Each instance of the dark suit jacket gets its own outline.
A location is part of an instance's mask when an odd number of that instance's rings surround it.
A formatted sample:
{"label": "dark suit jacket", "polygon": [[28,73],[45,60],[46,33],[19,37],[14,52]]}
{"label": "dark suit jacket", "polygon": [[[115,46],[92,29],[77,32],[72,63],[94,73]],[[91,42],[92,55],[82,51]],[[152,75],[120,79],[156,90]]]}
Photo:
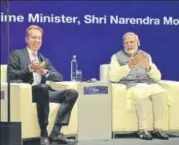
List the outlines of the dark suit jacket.
{"label": "dark suit jacket", "polygon": [[[26,49],[21,49],[13,51],[9,56],[8,65],[8,78],[12,81],[19,81],[21,82],[28,83],[32,84],[33,82],[33,76],[32,71],[31,73],[28,66],[30,63],[30,58],[27,49],[25,48]],[[47,81],[45,80],[58,81],[62,81],[63,78],[61,74],[58,72],[56,70],[51,64],[49,60],[46,58],[40,53],[38,53],[39,61],[45,61],[45,70],[46,68],[49,72],[49,74],[47,78],[45,75],[42,75],[42,79],[41,83],[45,83]]]}

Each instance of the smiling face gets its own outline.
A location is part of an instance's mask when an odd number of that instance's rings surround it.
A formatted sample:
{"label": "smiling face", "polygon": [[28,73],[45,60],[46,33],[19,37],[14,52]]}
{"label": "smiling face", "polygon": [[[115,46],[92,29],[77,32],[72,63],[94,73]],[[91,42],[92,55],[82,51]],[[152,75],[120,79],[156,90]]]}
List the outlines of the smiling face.
{"label": "smiling face", "polygon": [[131,54],[135,53],[138,49],[138,44],[139,46],[138,42],[139,44],[138,36],[136,34],[132,33],[126,33],[123,38],[123,42],[124,48],[127,53]]}
{"label": "smiling face", "polygon": [[35,27],[33,28],[31,28],[27,29],[27,32],[25,40],[26,40],[27,46],[31,51],[37,52],[40,48],[42,44],[42,29],[37,27],[37,28]]}

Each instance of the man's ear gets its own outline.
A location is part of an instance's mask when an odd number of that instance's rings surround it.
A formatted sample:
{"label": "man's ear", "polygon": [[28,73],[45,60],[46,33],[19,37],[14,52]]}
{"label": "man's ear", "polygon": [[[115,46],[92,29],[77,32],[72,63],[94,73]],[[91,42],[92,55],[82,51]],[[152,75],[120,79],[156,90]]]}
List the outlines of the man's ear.
{"label": "man's ear", "polygon": [[25,40],[27,44],[28,41],[28,37],[26,35]]}
{"label": "man's ear", "polygon": [[138,38],[137,45],[140,46],[140,40]]}

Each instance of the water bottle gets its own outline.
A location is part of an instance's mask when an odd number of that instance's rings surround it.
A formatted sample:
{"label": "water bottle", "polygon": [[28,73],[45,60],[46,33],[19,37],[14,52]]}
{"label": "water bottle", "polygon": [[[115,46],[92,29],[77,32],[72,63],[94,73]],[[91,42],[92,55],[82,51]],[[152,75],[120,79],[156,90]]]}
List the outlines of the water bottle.
{"label": "water bottle", "polygon": [[76,55],[73,55],[71,62],[71,81],[77,81],[76,78],[77,80],[76,76],[76,73],[78,69],[78,63],[76,57]]}

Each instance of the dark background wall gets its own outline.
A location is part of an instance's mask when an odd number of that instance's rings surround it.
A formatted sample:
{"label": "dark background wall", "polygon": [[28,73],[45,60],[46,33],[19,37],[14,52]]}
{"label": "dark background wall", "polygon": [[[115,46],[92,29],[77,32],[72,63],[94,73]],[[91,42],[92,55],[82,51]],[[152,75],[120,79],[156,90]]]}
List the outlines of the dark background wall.
{"label": "dark background wall", "polygon": [[[44,30],[43,44],[41,50],[44,55],[50,59],[53,64],[64,76],[65,81],[70,79],[70,62],[73,54],[76,54],[78,59],[79,67],[83,72],[84,79],[89,79],[93,77],[99,78],[99,66],[102,64],[109,63],[112,55],[113,54],[122,48],[122,36],[125,32],[132,31],[138,34],[141,42],[141,48],[148,52],[152,55],[153,59],[163,74],[163,79],[177,80],[179,81],[179,11],[179,2],[136,2],[97,2],[93,1],[89,2],[69,2],[71,1],[63,2],[52,1],[38,2],[27,2],[21,1],[17,2],[13,1],[10,4],[10,15],[21,15],[25,19],[21,22],[10,22],[10,50],[25,48],[26,44],[24,39],[25,35],[25,29],[31,24],[36,24],[42,27]],[[36,22],[33,23],[28,20],[28,16],[31,12],[34,16],[35,13],[50,16],[51,14],[61,16],[61,15],[70,16],[76,16],[80,22],[80,25],[76,24],[68,23]],[[155,18],[160,20],[160,24],[150,24],[146,25],[142,24],[110,24],[110,15],[115,16],[133,18],[147,18],[145,17]],[[1,20],[1,65],[7,63],[7,43],[6,22]],[[107,24],[84,24],[84,15],[94,15],[98,17],[106,15],[107,19]],[[163,19],[164,17],[168,18],[170,17],[175,19],[175,23],[168,25],[164,24]],[[5,6],[4,3],[1,7],[1,19],[6,13]]]}

